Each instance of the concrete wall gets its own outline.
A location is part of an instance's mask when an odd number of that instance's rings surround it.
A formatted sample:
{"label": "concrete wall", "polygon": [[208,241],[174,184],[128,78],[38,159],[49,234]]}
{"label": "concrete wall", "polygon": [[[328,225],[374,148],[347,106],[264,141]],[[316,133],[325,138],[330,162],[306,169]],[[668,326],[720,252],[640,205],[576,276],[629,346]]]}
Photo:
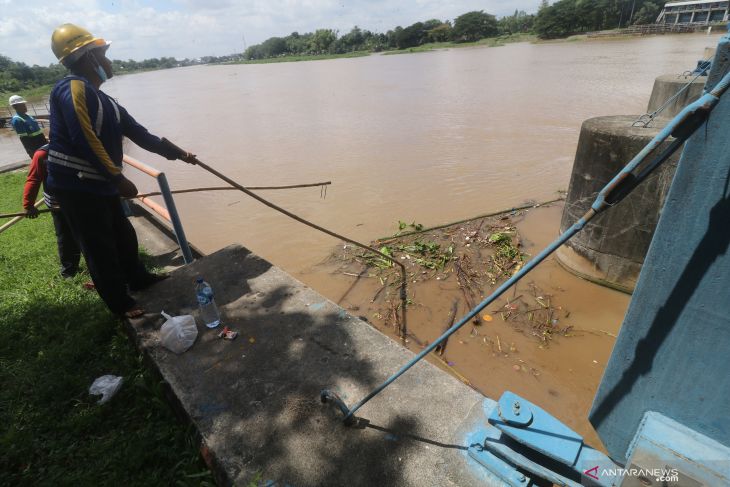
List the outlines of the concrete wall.
{"label": "concrete wall", "polygon": [[[634,288],[658,220],[660,211],[673,176],[679,154],[675,155],[622,202],[596,218],[577,235],[558,251],[557,258],[562,265],[577,274],[605,285],[629,292]],[[659,132],[658,128],[631,127],[635,116],[609,116],[589,119],[582,126],[571,179],[561,224],[561,232],[574,223],[589,209],[597,194],[615,175],[626,164]]]}

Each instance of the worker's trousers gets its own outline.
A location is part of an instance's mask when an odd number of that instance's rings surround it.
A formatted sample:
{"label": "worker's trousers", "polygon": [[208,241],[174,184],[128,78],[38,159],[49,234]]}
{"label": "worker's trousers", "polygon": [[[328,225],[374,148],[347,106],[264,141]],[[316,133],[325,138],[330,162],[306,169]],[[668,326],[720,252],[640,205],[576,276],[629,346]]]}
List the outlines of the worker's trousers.
{"label": "worker's trousers", "polygon": [[53,211],[52,215],[57,243],[58,252],[61,268],[60,272],[63,277],[68,278],[72,277],[78,272],[81,253],[80,248],[69,225],[61,211]]}
{"label": "worker's trousers", "polygon": [[136,303],[128,293],[128,286],[143,282],[148,275],[139,258],[137,237],[134,229],[124,214],[119,196],[102,196],[89,193],[54,189],[54,194],[81,249],[97,291],[110,310],[116,314],[121,314],[131,309]]}

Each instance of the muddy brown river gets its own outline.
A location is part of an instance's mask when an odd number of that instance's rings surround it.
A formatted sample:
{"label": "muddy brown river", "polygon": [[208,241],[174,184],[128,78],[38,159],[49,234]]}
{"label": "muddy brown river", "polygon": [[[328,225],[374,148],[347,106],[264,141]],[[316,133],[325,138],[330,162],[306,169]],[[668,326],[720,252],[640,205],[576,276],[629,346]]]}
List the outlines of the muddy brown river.
{"label": "muddy brown river", "polygon": [[[278,64],[193,67],[116,77],[103,87],[147,127],[197,154],[203,160],[246,186],[275,185],[333,181],[324,198],[319,188],[260,192],[262,196],[331,230],[364,242],[395,233],[399,220],[433,226],[520,205],[527,201],[550,201],[567,188],[581,122],[593,116],[644,113],[656,76],[693,69],[705,47],[715,47],[719,36],[691,34],[612,40],[509,45],[497,48],[464,48],[406,55],[374,55],[362,58]],[[533,273],[532,279],[570,313],[570,321],[580,332],[568,337],[558,336],[548,346],[498,320],[480,327],[480,338],[499,336],[507,351],[496,351],[463,329],[449,344],[447,365],[435,362],[495,399],[507,388],[536,402],[584,435],[594,446],[601,446],[586,417],[630,297],[580,280],[564,271],[551,258]],[[373,290],[360,284],[342,300],[355,277],[330,272],[320,264],[339,242],[280,215],[239,193],[228,191],[177,196],[176,200],[189,239],[207,252],[238,241],[345,307],[363,309]],[[529,211],[518,227],[527,253],[535,253],[557,235],[561,205]],[[174,189],[221,185],[219,181],[195,167],[166,161],[129,143],[127,153],[165,171]],[[430,341],[442,330],[451,305],[436,288],[417,299],[430,304],[428,312],[413,311],[408,322],[412,331]],[[156,189],[150,180],[130,170],[126,171],[144,192]],[[0,137],[0,153],[6,161],[13,141]]]}

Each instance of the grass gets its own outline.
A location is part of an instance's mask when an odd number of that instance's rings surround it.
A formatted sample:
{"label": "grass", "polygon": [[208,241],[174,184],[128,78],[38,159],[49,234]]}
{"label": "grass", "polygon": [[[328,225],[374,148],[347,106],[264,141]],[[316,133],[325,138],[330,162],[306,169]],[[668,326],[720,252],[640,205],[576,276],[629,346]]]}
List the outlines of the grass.
{"label": "grass", "polygon": [[224,64],[264,64],[271,63],[294,62],[345,58],[363,57],[372,54],[368,51],[357,51],[348,53],[336,54],[308,55],[297,55],[285,56],[255,60],[250,60],[238,61]]}
{"label": "grass", "polygon": [[483,47],[498,47],[509,43],[524,42],[536,42],[537,36],[530,34],[514,34],[512,35],[495,37],[482,39],[474,42],[440,42],[423,44],[423,45],[411,48],[384,52],[383,55],[390,55],[403,54],[432,51],[442,49],[462,48],[482,46]]}
{"label": "grass", "polygon": [[[82,284],[89,277],[82,275],[66,282],[59,275],[51,217],[45,214],[34,221],[24,220],[0,235],[0,405],[0,485],[214,485],[212,476],[199,457],[194,432],[179,422],[164,398],[161,383],[145,368],[142,359],[123,332],[121,323],[106,308],[95,293],[84,290]],[[0,174],[0,212],[19,211],[24,177],[23,173]],[[118,393],[106,404],[98,405],[96,396],[88,395],[88,389],[95,378],[105,374],[121,375],[125,380]]]}

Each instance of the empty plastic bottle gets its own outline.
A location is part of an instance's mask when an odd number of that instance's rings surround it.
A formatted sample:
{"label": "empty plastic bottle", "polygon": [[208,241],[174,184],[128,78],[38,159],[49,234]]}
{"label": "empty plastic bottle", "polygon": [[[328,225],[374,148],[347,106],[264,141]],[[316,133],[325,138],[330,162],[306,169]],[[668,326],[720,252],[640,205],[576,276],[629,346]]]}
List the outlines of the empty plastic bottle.
{"label": "empty plastic bottle", "polygon": [[216,328],[220,323],[220,315],[214,300],[214,293],[212,287],[201,277],[197,278],[195,287],[197,300],[199,305],[201,318],[208,328]]}

